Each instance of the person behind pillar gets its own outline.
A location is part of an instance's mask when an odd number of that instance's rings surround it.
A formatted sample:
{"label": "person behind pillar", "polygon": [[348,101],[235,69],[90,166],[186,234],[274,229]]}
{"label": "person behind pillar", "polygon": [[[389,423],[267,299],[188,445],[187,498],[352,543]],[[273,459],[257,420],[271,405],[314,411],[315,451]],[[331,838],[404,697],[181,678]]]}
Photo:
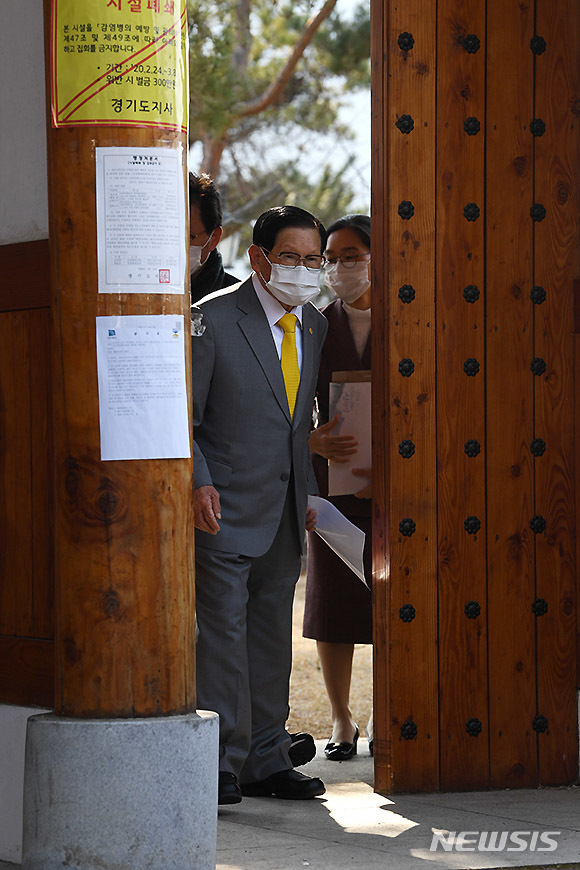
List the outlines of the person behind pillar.
{"label": "person behind pillar", "polygon": [[213,291],[238,283],[238,279],[225,272],[220,254],[217,247],[222,235],[222,211],[219,191],[210,176],[206,174],[197,175],[189,172],[190,225],[190,269],[191,299],[192,305]]}
{"label": "person behind pillar", "polygon": [[[328,464],[356,460],[357,444],[356,439],[343,430],[338,434],[338,415],[329,420],[329,386],[333,372],[371,369],[371,346],[370,219],[368,215],[351,214],[340,218],[329,227],[325,252],[324,282],[338,297],[322,310],[329,326],[321,360],[317,389],[319,425],[311,434],[309,445],[321,495],[328,497]],[[308,561],[303,630],[303,636],[315,639],[331,709],[333,730],[324,753],[330,761],[347,761],[356,754],[359,731],[350,708],[350,692],[354,645],[373,643],[371,593],[349,569],[316,534],[308,534]],[[370,468],[352,468],[360,478],[361,489],[353,495],[334,496],[329,499],[347,518],[365,532],[364,562],[366,578],[371,579],[372,538]],[[372,714],[367,729],[371,755],[373,748]]]}
{"label": "person behind pillar", "polygon": [[200,327],[192,340],[194,455],[194,503],[196,534],[196,599],[199,633],[197,647],[197,705],[220,715],[219,804],[237,803],[245,796],[274,796],[290,799],[310,799],[326,792],[323,782],[293,770],[290,735],[285,730],[288,708],[294,588],[299,575],[305,530],[315,527],[315,512],[308,507],[308,494],[317,492],[308,446],[313,401],[327,321],[310,301],[319,293],[319,278],[326,235],[323,225],[311,214],[292,205],[268,209],[255,223],[249,257],[253,272],[247,280],[209,295],[199,303]]}

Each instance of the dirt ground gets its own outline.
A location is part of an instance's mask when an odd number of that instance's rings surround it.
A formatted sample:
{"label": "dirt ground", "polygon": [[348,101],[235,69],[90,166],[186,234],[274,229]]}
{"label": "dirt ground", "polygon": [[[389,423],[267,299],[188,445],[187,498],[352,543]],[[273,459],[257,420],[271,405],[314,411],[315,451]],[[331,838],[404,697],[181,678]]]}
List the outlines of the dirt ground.
{"label": "dirt ground", "polygon": [[[301,574],[296,589],[293,624],[293,666],[290,684],[290,705],[291,711],[287,726],[289,732],[306,731],[312,734],[315,739],[330,738],[331,729],[330,707],[316,650],[316,641],[302,637],[302,622],[304,607],[305,575]],[[355,647],[351,688],[351,709],[363,736],[369,718],[372,706],[372,645],[360,645]]]}

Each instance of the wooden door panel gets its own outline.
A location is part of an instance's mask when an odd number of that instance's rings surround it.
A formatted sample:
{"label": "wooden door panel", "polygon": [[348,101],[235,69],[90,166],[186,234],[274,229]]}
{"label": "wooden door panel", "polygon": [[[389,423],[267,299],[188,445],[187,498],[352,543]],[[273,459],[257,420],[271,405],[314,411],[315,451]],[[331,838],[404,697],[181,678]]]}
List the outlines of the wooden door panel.
{"label": "wooden door panel", "polygon": [[404,4],[373,0],[373,108],[373,333],[373,416],[375,495],[375,725],[377,737],[376,784],[378,791],[525,786],[572,783],[577,775],[576,670],[577,620],[575,545],[575,493],[573,282],[579,275],[580,6],[572,0],[485,0],[417,0]]}
{"label": "wooden door panel", "polygon": [[31,405],[30,386],[31,354],[28,312],[0,313],[0,541],[0,635],[33,636],[33,626],[32,513],[31,451]]}
{"label": "wooden door panel", "polygon": [[[390,522],[389,513],[390,469],[388,446],[390,442],[389,421],[389,360],[387,351],[388,321],[388,299],[387,290],[389,282],[386,262],[381,255],[371,257],[373,292],[372,365],[373,373],[372,400],[373,458],[373,582],[372,586],[373,606],[373,694],[375,781],[377,790],[386,793],[392,791],[390,775],[391,767],[390,739],[390,669],[388,659],[388,651],[390,644],[390,581],[388,568],[390,555]],[[384,47],[387,37],[387,20],[383,3],[371,5],[371,59],[374,84],[371,95],[371,115],[372,137],[371,161],[374,180],[371,202],[372,238],[373,251],[388,251],[388,217],[382,205],[388,198],[387,145],[389,141],[387,113],[384,109],[386,98],[386,76],[384,72]]]}
{"label": "wooden door panel", "polygon": [[[437,291],[437,404],[438,532],[441,788],[455,790],[487,786],[488,779],[487,670],[486,633],[480,629],[485,622],[486,575],[485,570],[485,390],[485,370],[483,306],[469,303],[464,297],[464,287],[484,287],[484,135],[468,136],[463,125],[467,117],[485,118],[485,14],[480,2],[464,3],[459,9],[455,0],[444,0],[438,4],[437,169],[436,283]],[[466,603],[480,602],[483,613],[481,620],[466,616]],[[476,442],[481,452],[473,456]]]}
{"label": "wooden door panel", "polygon": [[32,613],[32,635],[36,638],[52,638],[54,633],[53,610],[52,492],[52,442],[50,388],[50,338],[51,320],[49,308],[30,311],[28,323],[31,353],[30,390],[30,440],[32,541],[32,584],[33,590]]}
{"label": "wooden door panel", "polygon": [[54,641],[25,638],[4,637],[0,636],[0,703],[22,706],[37,706],[50,708],[54,707]]}
{"label": "wooden door panel", "polygon": [[49,239],[40,240],[0,246],[0,312],[46,308],[50,308],[49,259]]}
{"label": "wooden door panel", "polygon": [[[381,274],[389,276],[383,286],[382,319],[389,339],[386,348],[375,333],[374,361],[378,353],[386,352],[387,398],[374,405],[375,444],[388,443],[388,473],[390,533],[390,571],[375,573],[376,594],[389,629],[380,655],[388,657],[388,680],[380,685],[386,693],[382,726],[377,727],[378,749],[376,774],[378,789],[389,791],[431,790],[438,785],[437,612],[436,559],[434,244],[435,162],[435,17],[423,15],[421,0],[411,0],[402,7],[391,6],[383,21],[381,10],[374,10],[383,24],[387,49],[384,56],[384,131],[386,154],[374,153],[375,167],[384,159],[385,197],[391,206],[384,219],[384,241],[391,254]],[[382,420],[387,423],[388,437],[382,434]],[[412,32],[413,46],[404,40]]]}
{"label": "wooden door panel", "polygon": [[53,633],[52,496],[50,401],[50,330],[48,240],[0,246],[0,703],[52,706],[54,693]]}
{"label": "wooden door panel", "polygon": [[528,522],[533,514],[534,458],[532,453],[534,400],[530,363],[533,357],[533,304],[530,294],[533,284],[533,230],[529,210],[533,195],[533,141],[530,125],[534,110],[532,37],[534,24],[533,7],[501,0],[487,0],[488,31],[495,35],[488,45],[486,142],[487,150],[486,190],[487,276],[485,293],[487,362],[487,497],[489,698],[491,783],[496,787],[535,786],[538,780],[536,735],[531,726],[536,707],[536,652],[535,617],[531,607],[535,596],[534,539]]}
{"label": "wooden door panel", "polygon": [[48,309],[30,310],[0,313],[0,541],[0,635],[49,639],[53,635],[52,610],[51,499],[49,408],[49,340],[50,318]]}
{"label": "wooden door panel", "polygon": [[546,218],[534,222],[534,282],[546,289],[546,302],[535,307],[534,356],[545,361],[547,370],[535,379],[536,433],[546,441],[546,453],[535,463],[536,481],[535,514],[545,518],[546,530],[536,534],[537,596],[547,601],[547,614],[537,618],[538,715],[546,718],[539,723],[547,729],[538,733],[540,780],[544,786],[576,781],[578,758],[576,689],[573,677],[575,666],[576,618],[574,517],[573,280],[578,274],[579,227],[578,220],[579,91],[580,39],[577,12],[575,27],[570,19],[570,5],[559,0],[537,0],[536,32],[546,40],[546,50],[535,56],[536,103],[535,116],[545,120],[546,134],[535,139],[535,202],[545,206]]}

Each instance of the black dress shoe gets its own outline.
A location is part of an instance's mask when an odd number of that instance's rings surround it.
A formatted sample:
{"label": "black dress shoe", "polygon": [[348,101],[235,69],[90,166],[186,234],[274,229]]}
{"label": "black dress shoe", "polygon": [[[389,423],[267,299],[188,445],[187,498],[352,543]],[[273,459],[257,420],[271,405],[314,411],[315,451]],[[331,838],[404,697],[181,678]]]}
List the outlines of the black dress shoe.
{"label": "black dress shoe", "polygon": [[241,802],[242,798],[242,794],[237,777],[233,773],[220,770],[218,782],[218,805],[236,804]]}
{"label": "black dress shoe", "polygon": [[242,796],[274,796],[281,799],[298,800],[310,799],[325,794],[325,785],[320,779],[309,777],[295,770],[291,769],[278,772],[262,780],[248,783],[242,783],[241,788]]}
{"label": "black dress shoe", "polygon": [[327,759],[334,761],[341,761],[350,760],[353,756],[357,754],[357,742],[360,735],[358,727],[356,727],[352,743],[346,742],[337,743],[329,742],[324,749]]}
{"label": "black dress shoe", "polygon": [[297,767],[305,764],[312,760],[316,754],[316,746],[313,737],[309,734],[305,732],[300,732],[289,735],[292,742],[288,752],[293,767]]}
{"label": "black dress shoe", "polygon": [[368,744],[369,748],[369,753],[372,758],[374,755],[374,743],[372,739],[370,739]]}

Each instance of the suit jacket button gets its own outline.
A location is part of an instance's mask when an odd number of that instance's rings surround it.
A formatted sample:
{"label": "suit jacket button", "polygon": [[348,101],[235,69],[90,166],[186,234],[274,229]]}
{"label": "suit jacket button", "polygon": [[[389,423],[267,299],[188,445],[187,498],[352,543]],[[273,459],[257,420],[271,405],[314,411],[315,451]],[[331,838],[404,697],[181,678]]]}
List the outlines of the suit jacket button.
{"label": "suit jacket button", "polygon": [[281,481],[285,482],[289,480],[289,474],[285,473],[282,473],[280,476]]}

